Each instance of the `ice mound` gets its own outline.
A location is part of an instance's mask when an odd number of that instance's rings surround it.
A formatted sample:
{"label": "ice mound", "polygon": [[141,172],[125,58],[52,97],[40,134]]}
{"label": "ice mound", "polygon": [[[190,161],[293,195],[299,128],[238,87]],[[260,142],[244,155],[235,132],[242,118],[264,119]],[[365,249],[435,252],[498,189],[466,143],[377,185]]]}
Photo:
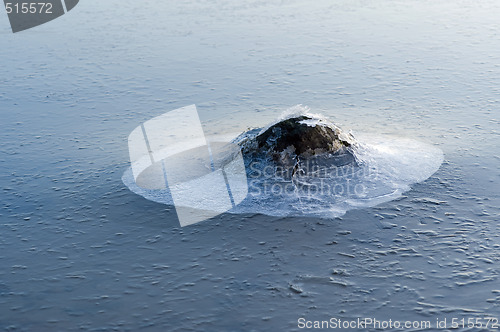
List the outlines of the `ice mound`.
{"label": "ice mound", "polygon": [[[296,107],[267,127],[250,130],[238,136],[233,142],[241,147],[243,155],[248,188],[248,193],[242,201],[230,209],[228,213],[260,213],[273,216],[314,216],[324,218],[331,218],[340,216],[352,209],[369,207],[398,198],[405,192],[411,189],[411,185],[425,180],[438,170],[443,160],[443,154],[440,149],[429,144],[411,139],[364,133],[348,134],[327,119],[319,115],[309,113],[308,109]],[[169,189],[152,190],[139,187],[135,182],[131,169],[127,169],[122,178],[123,182],[134,192],[150,200],[165,204],[174,205]]]}

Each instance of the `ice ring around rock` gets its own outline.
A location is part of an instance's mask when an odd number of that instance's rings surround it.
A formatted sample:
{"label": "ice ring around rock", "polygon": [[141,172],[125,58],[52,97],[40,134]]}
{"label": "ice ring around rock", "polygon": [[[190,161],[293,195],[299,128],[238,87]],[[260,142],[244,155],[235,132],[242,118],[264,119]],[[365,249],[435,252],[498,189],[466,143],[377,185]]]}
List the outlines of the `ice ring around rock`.
{"label": "ice ring around rock", "polygon": [[[331,218],[340,216],[352,209],[369,207],[398,198],[414,184],[425,180],[438,170],[443,160],[443,152],[435,146],[412,139],[365,133],[347,133],[323,116],[310,113],[308,109],[297,106],[293,108],[278,120],[264,128],[251,129],[239,135],[232,143],[240,146],[244,161],[248,190],[246,197],[241,202],[230,209],[228,213],[260,213],[273,216],[314,216],[324,218]],[[122,176],[123,182],[134,192],[152,201],[173,205],[173,201],[169,188],[154,190],[141,188],[135,182],[130,168]]]}

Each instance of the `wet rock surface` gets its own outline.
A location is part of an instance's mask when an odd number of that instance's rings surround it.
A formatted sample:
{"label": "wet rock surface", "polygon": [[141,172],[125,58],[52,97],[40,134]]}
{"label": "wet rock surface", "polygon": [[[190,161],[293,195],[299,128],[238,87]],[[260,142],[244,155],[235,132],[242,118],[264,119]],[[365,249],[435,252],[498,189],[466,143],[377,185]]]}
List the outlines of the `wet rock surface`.
{"label": "wet rock surface", "polygon": [[296,167],[299,162],[306,160],[310,162],[326,162],[330,165],[336,166],[357,165],[353,148],[355,144],[354,138],[351,135],[343,133],[339,128],[332,123],[324,119],[306,115],[301,115],[282,120],[264,130],[259,133],[255,133],[247,141],[243,142],[242,147],[243,154],[248,156],[265,155],[269,157],[280,166]]}
{"label": "wet rock surface", "polygon": [[312,154],[316,151],[336,153],[346,147],[350,147],[351,143],[344,140],[340,139],[338,134],[332,128],[322,125],[311,125],[306,122],[314,120],[307,116],[301,116],[284,120],[272,126],[256,137],[259,148],[267,148],[275,152],[281,152],[291,146],[293,147],[297,155],[302,155],[307,153]]}

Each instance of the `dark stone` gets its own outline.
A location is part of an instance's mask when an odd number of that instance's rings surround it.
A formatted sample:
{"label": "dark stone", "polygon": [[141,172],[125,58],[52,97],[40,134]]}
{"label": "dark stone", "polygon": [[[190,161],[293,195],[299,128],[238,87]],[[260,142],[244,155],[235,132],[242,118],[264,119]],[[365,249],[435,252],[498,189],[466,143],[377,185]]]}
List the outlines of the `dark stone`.
{"label": "dark stone", "polygon": [[303,155],[307,153],[313,155],[319,152],[329,152],[334,153],[339,152],[352,145],[345,140],[340,139],[337,133],[330,127],[320,125],[312,126],[300,122],[304,120],[313,120],[309,117],[305,116],[300,116],[282,121],[270,127],[263,133],[256,137],[259,148],[268,149],[278,153],[283,151],[291,146],[294,150],[295,154],[299,156]]}
{"label": "dark stone", "polygon": [[[352,136],[343,134],[339,128],[325,120],[318,120],[306,115],[302,115],[281,121],[273,125],[263,132],[253,137],[250,141],[244,142],[242,151],[246,156],[259,155],[265,155],[272,158],[279,166],[283,166],[292,174],[306,162],[310,166],[332,166],[357,165],[356,159],[352,148],[354,143]],[[305,120],[318,121],[317,124],[306,123]]]}

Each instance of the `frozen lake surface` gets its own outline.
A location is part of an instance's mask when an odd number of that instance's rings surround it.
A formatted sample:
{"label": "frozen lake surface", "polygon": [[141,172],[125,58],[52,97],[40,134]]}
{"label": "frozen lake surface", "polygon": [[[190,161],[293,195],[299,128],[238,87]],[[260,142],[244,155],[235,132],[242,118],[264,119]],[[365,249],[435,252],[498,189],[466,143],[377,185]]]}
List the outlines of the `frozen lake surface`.
{"label": "frozen lake surface", "polygon": [[[0,268],[0,330],[12,331],[187,331],[296,331],[299,317],[311,320],[374,318],[381,320],[425,320],[500,317],[500,201],[499,188],[500,136],[500,3],[493,1],[382,1],[317,1],[185,2],[121,1],[117,3],[87,0],[53,22],[13,35],[4,10],[0,10],[1,73],[0,78]],[[292,105],[303,104],[328,117],[347,131],[414,139],[442,149],[445,160],[437,172],[393,202],[351,211],[339,218],[271,217],[260,214],[225,214],[208,221],[180,229],[174,208],[147,200],[129,191],[120,178],[128,166],[127,136],[138,124],[173,109],[196,103],[207,131],[214,133],[242,131],[267,124]]]}

